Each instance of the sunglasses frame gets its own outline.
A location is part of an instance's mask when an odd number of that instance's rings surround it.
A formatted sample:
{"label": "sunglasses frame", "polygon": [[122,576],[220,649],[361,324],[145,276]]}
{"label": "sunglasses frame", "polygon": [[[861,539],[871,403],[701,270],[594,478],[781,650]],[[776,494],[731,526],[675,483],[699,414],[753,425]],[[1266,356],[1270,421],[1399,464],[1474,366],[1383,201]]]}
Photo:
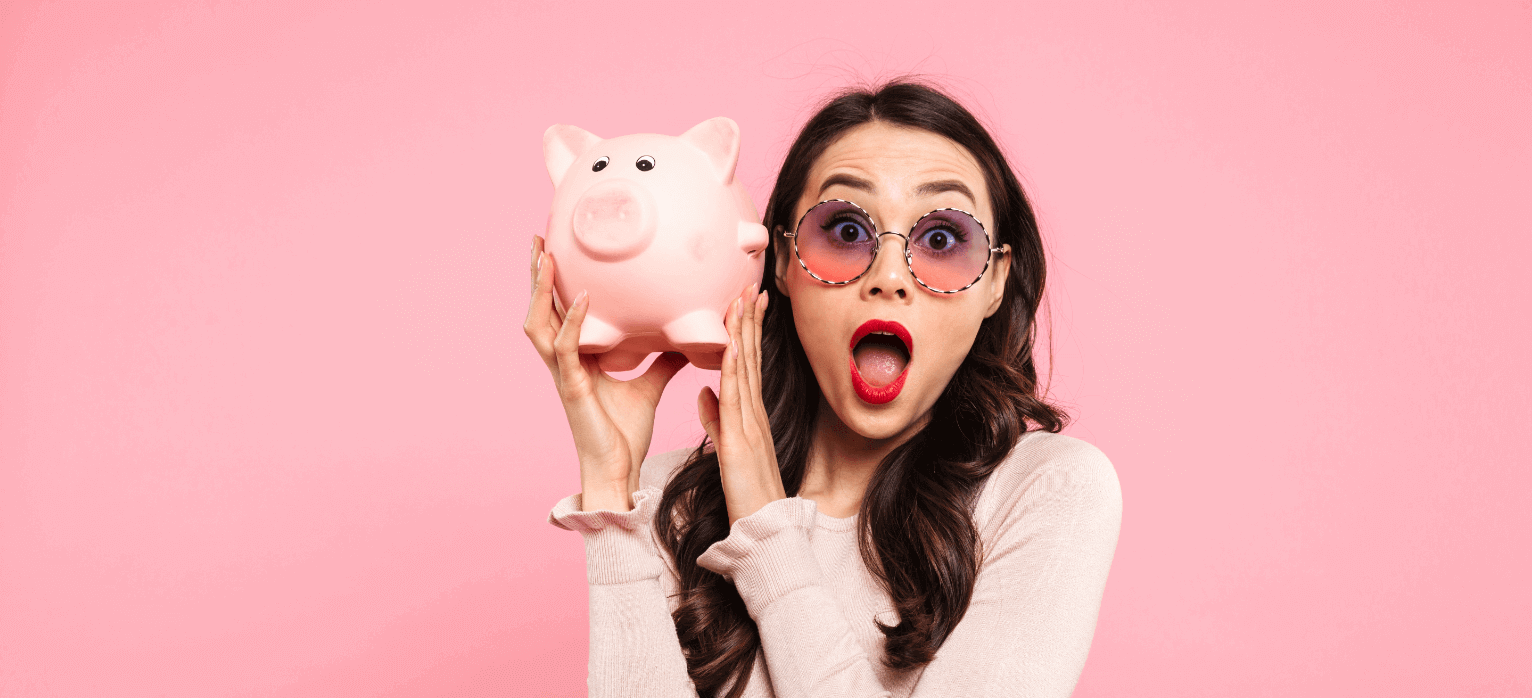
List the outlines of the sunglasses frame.
{"label": "sunglasses frame", "polygon": [[[935,209],[921,216],[912,226],[908,234],[902,234],[892,231],[876,232],[877,225],[874,217],[857,203],[844,199],[833,198],[820,201],[812,206],[802,215],[792,231],[782,231],[782,235],[793,240],[794,255],[802,269],[816,280],[829,285],[845,285],[855,282],[870,271],[881,248],[883,235],[893,235],[904,239],[904,255],[907,268],[916,282],[933,293],[950,294],[960,293],[970,288],[982,279],[995,253],[1004,251],[1004,247],[989,247],[984,266],[976,277],[966,285],[956,290],[939,290],[927,285],[913,270],[912,240],[911,236],[928,216],[946,211],[955,211],[966,215],[978,224],[985,237],[985,246],[990,245],[993,239],[986,227],[975,215],[962,209],[950,207]],[[829,281],[815,274],[802,259],[797,242],[797,232],[810,213],[820,206],[832,202],[846,203],[861,213],[874,228],[875,246],[866,268],[854,277],[845,281]]]}

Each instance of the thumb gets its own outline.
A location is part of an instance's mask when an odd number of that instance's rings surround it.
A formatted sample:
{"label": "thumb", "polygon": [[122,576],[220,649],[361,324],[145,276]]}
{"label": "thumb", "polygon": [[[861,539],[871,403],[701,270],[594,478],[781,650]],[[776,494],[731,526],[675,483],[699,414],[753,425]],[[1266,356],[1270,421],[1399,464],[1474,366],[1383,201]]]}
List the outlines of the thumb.
{"label": "thumb", "polygon": [[697,403],[699,419],[709,439],[714,445],[715,451],[718,445],[719,405],[718,398],[709,387],[704,386],[699,393]]}
{"label": "thumb", "polygon": [[661,354],[641,376],[636,380],[638,384],[651,399],[657,400],[664,388],[680,369],[687,365],[688,361],[684,355],[677,352],[666,352]]}

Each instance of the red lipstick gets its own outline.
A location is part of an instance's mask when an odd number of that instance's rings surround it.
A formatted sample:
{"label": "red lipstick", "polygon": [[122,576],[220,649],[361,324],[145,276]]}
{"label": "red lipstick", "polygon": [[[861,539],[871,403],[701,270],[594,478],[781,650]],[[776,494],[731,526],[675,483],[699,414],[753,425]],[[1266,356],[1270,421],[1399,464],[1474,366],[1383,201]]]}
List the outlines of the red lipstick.
{"label": "red lipstick", "polygon": [[888,403],[896,398],[902,390],[908,373],[908,363],[895,379],[882,386],[873,386],[861,374],[856,361],[856,348],[859,342],[869,334],[878,333],[890,334],[902,342],[910,358],[913,358],[913,340],[908,330],[898,323],[893,321],[873,319],[864,323],[854,332],[849,345],[851,353],[849,363],[852,386],[859,398],[865,402],[876,405]]}

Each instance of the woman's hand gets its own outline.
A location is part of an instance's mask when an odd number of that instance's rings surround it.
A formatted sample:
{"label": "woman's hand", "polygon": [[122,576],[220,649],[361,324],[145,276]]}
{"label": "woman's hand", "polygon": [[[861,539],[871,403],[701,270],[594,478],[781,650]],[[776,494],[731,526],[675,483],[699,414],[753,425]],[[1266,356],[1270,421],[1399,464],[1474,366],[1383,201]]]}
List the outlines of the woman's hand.
{"label": "woman's hand", "polygon": [[769,502],[786,497],[777,463],[770,426],[761,396],[760,361],[760,328],[768,297],[753,285],[741,298],[736,299],[726,314],[725,324],[732,342],[723,355],[718,396],[705,386],[698,398],[698,415],[717,452],[730,524],[757,511]]}
{"label": "woman's hand", "polygon": [[552,374],[571,429],[581,467],[582,508],[587,511],[601,509],[624,511],[631,510],[631,495],[638,487],[640,467],[652,439],[655,410],[665,385],[688,361],[679,353],[663,353],[641,377],[626,382],[612,379],[598,368],[596,357],[578,354],[580,328],[589,306],[588,294],[583,291],[563,313],[554,304],[555,262],[551,254],[543,252],[544,240],[537,235],[532,245],[532,297],[524,330]]}

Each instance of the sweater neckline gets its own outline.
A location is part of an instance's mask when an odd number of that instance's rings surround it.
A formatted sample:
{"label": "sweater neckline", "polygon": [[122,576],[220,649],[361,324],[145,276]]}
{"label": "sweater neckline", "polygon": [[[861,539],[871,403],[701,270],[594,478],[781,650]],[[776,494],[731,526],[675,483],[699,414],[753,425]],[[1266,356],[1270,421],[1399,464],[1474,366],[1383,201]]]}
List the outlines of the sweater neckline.
{"label": "sweater neckline", "polygon": [[846,518],[840,518],[832,517],[818,510],[816,505],[815,515],[816,519],[816,526],[823,529],[834,531],[846,531],[854,529],[857,523],[858,513]]}

